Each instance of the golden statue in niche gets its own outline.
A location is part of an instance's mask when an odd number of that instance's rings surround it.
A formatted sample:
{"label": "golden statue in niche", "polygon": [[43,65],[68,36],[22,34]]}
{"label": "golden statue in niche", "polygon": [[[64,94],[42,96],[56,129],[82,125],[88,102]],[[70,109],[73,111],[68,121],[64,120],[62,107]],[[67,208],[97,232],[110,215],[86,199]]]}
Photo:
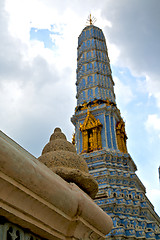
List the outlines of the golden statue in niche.
{"label": "golden statue in niche", "polygon": [[117,123],[116,130],[117,142],[119,150],[124,153],[127,153],[127,149],[126,145],[127,137],[125,130],[125,124],[123,120],[122,119]]}
{"label": "golden statue in niche", "polygon": [[90,133],[89,140],[89,151],[92,151],[93,149],[93,135],[94,134]]}
{"label": "golden statue in niche", "polygon": [[102,125],[99,120],[100,119],[96,119],[88,110],[86,119],[85,119],[83,124],[80,124],[80,130],[82,133],[83,144],[83,148],[82,153],[89,152],[90,152],[101,149],[102,148],[101,137],[101,131]]}

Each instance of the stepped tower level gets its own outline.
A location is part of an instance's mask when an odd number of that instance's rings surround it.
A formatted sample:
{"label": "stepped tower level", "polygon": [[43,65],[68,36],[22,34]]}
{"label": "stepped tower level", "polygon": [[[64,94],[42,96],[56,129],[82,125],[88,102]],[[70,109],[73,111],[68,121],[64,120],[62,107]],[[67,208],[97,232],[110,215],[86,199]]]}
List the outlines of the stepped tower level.
{"label": "stepped tower level", "polygon": [[84,28],[78,39],[77,74],[77,79],[76,83],[77,89],[77,105],[71,120],[75,127],[75,135],[74,140],[78,154],[81,154],[85,159],[88,165],[90,172],[95,178],[99,185],[99,191],[95,198],[95,202],[112,217],[114,225],[113,229],[106,239],[160,239],[160,219],[154,210],[153,206],[145,195],[145,187],[135,173],[137,169],[135,164],[127,150],[126,144],[127,136],[125,130],[125,125],[115,101],[114,86],[105,38],[102,30],[95,26],[90,21],[90,25]]}

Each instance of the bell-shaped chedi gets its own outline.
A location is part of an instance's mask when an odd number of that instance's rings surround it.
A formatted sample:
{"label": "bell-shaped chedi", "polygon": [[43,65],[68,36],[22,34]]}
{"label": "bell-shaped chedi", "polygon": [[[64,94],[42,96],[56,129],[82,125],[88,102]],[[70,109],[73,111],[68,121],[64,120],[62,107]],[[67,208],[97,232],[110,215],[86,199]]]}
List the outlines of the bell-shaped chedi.
{"label": "bell-shaped chedi", "polygon": [[79,187],[91,197],[94,198],[95,196],[98,191],[98,185],[94,178],[90,175],[88,171],[88,167],[86,162],[83,158],[82,156],[77,155],[74,145],[67,141],[66,136],[62,133],[60,128],[55,128],[54,133],[51,135],[49,143],[45,146],[42,152],[42,155],[37,159],[42,162],[49,168],[68,182],[72,182],[79,186]]}

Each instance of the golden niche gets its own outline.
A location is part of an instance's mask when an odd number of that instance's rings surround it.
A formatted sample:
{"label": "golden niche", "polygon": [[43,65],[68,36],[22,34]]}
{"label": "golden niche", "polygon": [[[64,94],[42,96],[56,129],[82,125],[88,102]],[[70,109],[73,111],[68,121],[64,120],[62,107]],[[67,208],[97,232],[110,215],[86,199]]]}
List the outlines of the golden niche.
{"label": "golden niche", "polygon": [[83,148],[82,153],[95,151],[96,150],[102,149],[101,136],[101,131],[102,125],[99,120],[100,119],[96,119],[88,110],[86,119],[85,119],[83,124],[80,124],[80,130],[82,133],[83,144]]}
{"label": "golden niche", "polygon": [[125,124],[123,120],[122,119],[117,123],[116,130],[117,142],[119,150],[124,153],[127,153],[127,149],[126,145],[127,137],[125,130]]}

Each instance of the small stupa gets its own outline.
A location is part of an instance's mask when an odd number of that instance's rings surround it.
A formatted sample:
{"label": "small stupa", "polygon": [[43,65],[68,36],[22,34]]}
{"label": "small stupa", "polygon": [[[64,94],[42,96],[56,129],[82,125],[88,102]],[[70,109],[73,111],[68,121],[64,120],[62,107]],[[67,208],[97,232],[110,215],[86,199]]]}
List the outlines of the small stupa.
{"label": "small stupa", "polygon": [[92,198],[94,198],[98,191],[98,185],[94,178],[89,174],[88,167],[86,162],[83,157],[77,154],[76,151],[75,146],[67,140],[65,135],[62,132],[60,128],[55,128],[54,133],[51,135],[49,143],[47,143],[42,152],[42,154],[38,159],[39,161],[43,163],[54,172],[68,182],[72,182],[76,184],[78,186]]}

